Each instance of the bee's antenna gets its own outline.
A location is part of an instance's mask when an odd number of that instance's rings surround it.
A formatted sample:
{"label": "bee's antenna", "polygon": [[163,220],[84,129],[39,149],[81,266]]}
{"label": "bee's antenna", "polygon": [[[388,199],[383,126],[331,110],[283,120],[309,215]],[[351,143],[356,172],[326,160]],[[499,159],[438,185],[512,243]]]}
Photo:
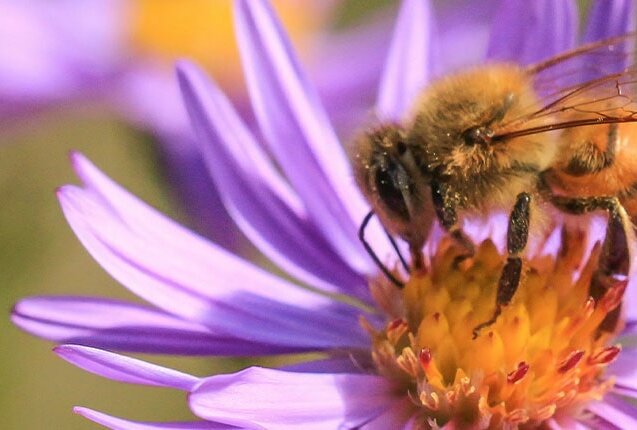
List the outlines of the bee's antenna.
{"label": "bee's antenna", "polygon": [[[404,288],[404,283],[398,280],[387,268],[380,260],[371,247],[365,238],[365,230],[375,212],[372,210],[365,216],[358,231],[358,236],[361,241],[367,252],[375,263],[387,278],[395,285],[399,288]],[[406,265],[406,263],[402,257],[399,252],[400,261],[401,259],[402,264]],[[397,246],[391,237],[390,240],[397,251]]]}

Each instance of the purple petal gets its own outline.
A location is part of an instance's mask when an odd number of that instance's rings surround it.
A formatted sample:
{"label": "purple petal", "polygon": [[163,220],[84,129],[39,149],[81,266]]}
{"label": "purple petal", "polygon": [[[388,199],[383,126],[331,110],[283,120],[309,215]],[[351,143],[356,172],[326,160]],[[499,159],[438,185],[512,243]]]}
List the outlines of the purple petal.
{"label": "purple petal", "polygon": [[14,307],[11,318],[17,326],[35,335],[60,343],[76,344],[104,349],[132,352],[164,354],[233,356],[238,355],[244,356],[267,355],[294,352],[298,350],[271,344],[260,344],[213,333],[205,326],[183,320],[155,309],[130,303],[98,298],[80,297],[32,297],[20,301]]}
{"label": "purple petal", "polygon": [[236,228],[235,224],[222,203],[219,193],[208,173],[207,168],[193,136],[187,135],[158,135],[157,141],[165,167],[167,178],[173,194],[180,203],[191,224],[215,243],[231,251],[247,253],[247,241]]}
{"label": "purple petal", "polygon": [[382,120],[395,121],[401,120],[412,104],[415,98],[426,84],[430,75],[432,66],[435,62],[432,53],[436,48],[433,44],[432,39],[434,35],[431,8],[428,0],[404,0],[397,20],[391,45],[380,85],[377,107],[378,114]]}
{"label": "purple petal", "polygon": [[602,1],[593,1],[588,17],[588,21],[583,40],[585,42],[592,42],[615,36],[618,36],[635,30],[635,9],[634,0],[624,0]]}
{"label": "purple petal", "polygon": [[436,74],[477,64],[484,61],[489,38],[490,29],[498,1],[494,0],[482,0],[478,2],[464,2],[460,3],[450,2],[435,4],[440,6],[435,9],[436,13],[438,52],[445,54],[437,56],[434,73]]}
{"label": "purple petal", "polygon": [[377,417],[361,426],[361,430],[384,430],[388,429],[403,430],[408,430],[416,428],[413,418],[417,411],[417,409],[410,399],[395,402],[391,408],[389,408]]}
{"label": "purple petal", "polygon": [[616,387],[632,389],[637,391],[637,366],[634,364],[637,363],[637,351],[633,350],[623,350],[618,356],[616,360],[609,368],[608,372],[616,378]]}
{"label": "purple petal", "polygon": [[190,405],[193,412],[201,418],[252,428],[305,429],[354,428],[377,416],[392,405],[396,400],[393,396],[392,387],[388,380],[379,376],[338,374],[315,374],[293,373],[260,368],[251,368],[235,374],[214,376],[206,379],[194,389],[190,396]]}
{"label": "purple petal", "polygon": [[[341,257],[358,272],[367,273],[376,272],[357,237],[357,226],[362,220],[368,208],[355,184],[349,164],[342,148],[313,89],[302,74],[288,42],[269,5],[263,0],[237,0],[235,4],[237,37],[247,81],[256,118],[273,154],[305,205],[308,215],[331,242]],[[379,239],[382,232],[377,230],[373,235]]]}
{"label": "purple petal", "polygon": [[503,0],[494,20],[487,57],[493,59],[518,62],[522,64],[531,64],[574,47],[577,28],[577,8],[575,2],[571,0]]}
{"label": "purple petal", "polygon": [[178,68],[178,75],[188,109],[210,172],[226,204],[240,228],[262,252],[289,273],[307,283],[331,292],[344,292],[364,297],[369,295],[365,281],[340,259],[328,243],[307,219],[307,214],[298,198],[283,180],[219,89],[195,66],[182,62]]}
{"label": "purple petal", "polygon": [[[311,76],[311,81],[315,82],[324,105],[337,129],[347,136],[367,122],[376,99],[381,76],[389,43],[386,36],[391,30],[391,25],[385,14],[356,26],[349,27],[340,32],[332,31],[322,36],[319,41],[320,46],[317,53],[310,55],[308,69]],[[356,73],[343,73],[344,70],[356,70]]]}
{"label": "purple petal", "polygon": [[612,393],[633,399],[637,399],[637,389],[620,387],[621,386],[614,385],[612,389]]}
{"label": "purple petal", "polygon": [[616,396],[611,394],[607,394],[603,401],[591,403],[587,407],[588,410],[600,417],[609,423],[623,429],[637,428],[637,407],[626,402]]}
{"label": "purple petal", "polygon": [[200,379],[187,374],[132,358],[94,348],[76,345],[60,345],[53,350],[63,359],[87,371],[116,381],[128,383],[173,388],[186,391],[191,390]]}
{"label": "purple petal", "polygon": [[[633,318],[627,319],[626,324],[623,330],[620,335],[623,337],[627,337],[634,336],[637,332],[637,321]],[[633,302],[629,302],[623,307],[630,306]],[[624,303],[626,303],[626,297],[624,297]]]}
{"label": "purple petal", "polygon": [[[584,36],[584,42],[592,42],[604,39],[610,37],[622,35],[635,30],[635,9],[634,0],[618,0],[613,2],[603,1],[597,1],[593,2]],[[614,57],[608,57],[604,58],[603,69],[598,66],[599,59],[592,56],[589,58],[583,58],[584,67],[596,64],[595,67],[588,73],[584,75],[584,79],[595,79],[607,74],[619,72],[626,68],[633,59],[620,53],[633,52],[635,43],[631,41],[625,43],[625,46],[619,46],[615,48],[614,52],[619,54]]]}
{"label": "purple petal", "polygon": [[565,418],[560,417],[560,418],[548,420],[547,425],[552,430],[588,430],[591,428],[583,424],[570,417],[563,417]]}
{"label": "purple petal", "polygon": [[74,160],[79,173],[90,186],[87,191],[71,186],[63,187],[59,193],[61,204],[69,223],[85,246],[107,271],[129,289],[167,312],[204,324],[215,332],[262,343],[273,343],[296,348],[324,348],[368,345],[367,337],[356,322],[359,313],[356,309],[298,287],[266,272],[204,240],[154,211],[113,183],[86,160],[76,155]]}
{"label": "purple petal", "polygon": [[131,421],[111,416],[97,411],[82,407],[75,407],[72,411],[96,423],[114,430],[217,430],[232,429],[236,427],[210,422],[172,422],[160,423]]}

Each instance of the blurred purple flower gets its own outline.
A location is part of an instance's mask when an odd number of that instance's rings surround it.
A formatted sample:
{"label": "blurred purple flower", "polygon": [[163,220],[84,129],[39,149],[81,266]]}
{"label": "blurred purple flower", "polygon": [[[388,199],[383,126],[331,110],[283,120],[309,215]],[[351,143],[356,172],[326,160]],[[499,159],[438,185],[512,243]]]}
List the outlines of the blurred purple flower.
{"label": "blurred purple flower", "polygon": [[110,81],[118,73],[114,65],[118,63],[121,54],[118,49],[122,36],[122,2],[116,1],[107,3],[99,0],[88,0],[80,3],[67,1],[49,2],[27,1],[21,2],[4,2],[0,7],[0,37],[3,41],[0,50],[0,122],[6,125],[9,119],[28,114],[55,105],[73,98],[82,99],[104,96],[105,83]]}
{"label": "blurred purple flower", "polygon": [[[68,344],[56,348],[57,354],[85,370],[122,382],[174,388],[188,392],[191,410],[204,421],[189,423],[135,423],[79,407],[76,412],[100,424],[117,429],[311,428],[410,428],[428,425],[406,392],[398,392],[392,380],[372,372],[369,335],[358,323],[362,316],[374,327],[383,327],[386,321],[375,305],[367,283],[377,272],[357,240],[357,226],[368,209],[354,183],[344,152],[316,92],[302,72],[286,38],[265,0],[236,0],[235,5],[237,33],[253,109],[265,145],[259,143],[217,86],[192,64],[180,63],[179,81],[205,163],[234,221],[256,247],[306,289],[261,269],[171,221],[118,186],[79,154],[72,155],[73,165],[85,186],[64,186],[57,192],[66,218],[83,245],[112,276],[153,307],[99,298],[77,297],[38,297],[25,299],[16,305],[12,317],[17,326],[41,337]],[[426,0],[404,0],[380,86],[377,113],[381,119],[401,118],[410,99],[438,70],[441,39],[432,28],[432,13]],[[489,57],[530,62],[573,45],[578,18],[572,1],[502,1],[497,22],[517,23],[508,27],[495,25],[490,37]],[[135,352],[228,356],[251,356],[309,352],[323,352],[327,358],[278,370],[253,368],[231,375],[219,375],[201,379],[98,348]],[[608,372],[616,379],[615,389],[601,400],[583,405],[597,423],[595,428],[632,427],[637,425],[637,410],[620,396],[637,397],[633,365],[635,350],[624,350]],[[632,22],[613,18],[632,14],[633,2],[614,2],[612,7],[593,10],[585,34],[623,33],[633,27]],[[564,413],[544,423],[552,428],[592,428],[578,416]],[[377,223],[369,229],[369,239],[380,256],[391,255],[390,247]],[[634,334],[637,318],[629,301],[625,335]],[[333,298],[334,293],[348,297],[346,302]],[[518,48],[512,53],[502,40]],[[550,42],[537,44],[539,36]]]}
{"label": "blurred purple flower", "polygon": [[[213,22],[217,15],[229,14],[231,1],[213,2],[193,0],[179,4],[138,0],[133,2],[88,0],[79,5],[72,1],[50,3],[27,0],[0,5],[0,34],[5,42],[0,49],[0,120],[4,130],[28,124],[34,113],[75,103],[99,102],[108,106],[124,120],[151,134],[158,142],[158,150],[171,186],[194,227],[226,248],[237,249],[246,243],[238,235],[210,180],[196,145],[174,76],[173,64],[180,52],[196,54],[216,72],[225,76],[224,87],[244,106],[245,96],[240,88],[238,59],[234,58],[232,43],[226,39],[231,36],[229,25],[221,26]],[[320,63],[333,64],[326,58],[342,55],[332,47],[342,45],[326,39],[355,39],[349,34],[333,36],[324,27],[336,2],[287,2],[277,2],[278,7],[286,12],[286,18],[295,24],[296,41],[308,51],[307,57]],[[348,74],[349,80],[322,81],[321,87],[333,96],[339,89],[341,102],[346,93],[369,105],[371,94],[367,99],[350,88],[373,87],[379,73],[370,60],[370,70],[355,80],[357,74]],[[180,40],[166,40],[166,35],[181,34]],[[321,79],[333,79],[334,74],[325,73]],[[375,24],[363,31],[371,35]],[[339,110],[339,104],[330,103],[334,109]]]}

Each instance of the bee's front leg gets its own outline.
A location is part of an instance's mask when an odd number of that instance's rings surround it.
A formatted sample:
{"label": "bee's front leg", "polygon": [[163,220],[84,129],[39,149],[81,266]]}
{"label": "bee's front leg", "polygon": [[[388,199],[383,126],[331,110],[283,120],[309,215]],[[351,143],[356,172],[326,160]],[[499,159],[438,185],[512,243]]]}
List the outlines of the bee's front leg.
{"label": "bee's front leg", "polygon": [[516,201],[515,205],[510,215],[507,234],[507,244],[508,258],[500,276],[496,298],[496,307],[490,319],[476,326],[473,330],[473,338],[476,338],[481,330],[494,324],[501,313],[503,307],[509,304],[519,286],[522,273],[522,260],[520,256],[526,246],[528,239],[531,197],[529,193],[523,192],[518,195]]}
{"label": "bee's front leg", "polygon": [[472,257],[475,253],[475,248],[473,243],[469,237],[463,232],[458,224],[458,220],[456,208],[458,199],[453,196],[453,195],[445,184],[435,180],[431,181],[432,199],[436,214],[444,229],[448,231],[455,241],[459,245],[466,251],[458,257],[457,261],[459,262],[467,258]]}

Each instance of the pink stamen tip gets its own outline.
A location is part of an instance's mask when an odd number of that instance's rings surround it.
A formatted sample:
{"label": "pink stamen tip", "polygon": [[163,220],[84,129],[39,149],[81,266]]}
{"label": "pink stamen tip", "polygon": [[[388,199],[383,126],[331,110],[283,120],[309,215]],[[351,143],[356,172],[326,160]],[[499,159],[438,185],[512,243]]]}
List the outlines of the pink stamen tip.
{"label": "pink stamen tip", "polygon": [[612,346],[603,349],[603,350],[593,356],[590,357],[588,361],[589,363],[594,365],[603,364],[608,364],[612,362],[617,356],[621,351],[621,346]]}
{"label": "pink stamen tip", "polygon": [[526,375],[530,367],[528,363],[524,362],[520,362],[517,369],[511,372],[507,376],[507,382],[513,384],[518,382],[523,379]]}
{"label": "pink stamen tip", "polygon": [[627,280],[616,280],[612,286],[602,298],[600,302],[604,309],[610,311],[616,308],[621,302],[623,298],[625,290],[628,284]]}
{"label": "pink stamen tip", "polygon": [[431,362],[433,357],[432,356],[431,350],[428,348],[422,348],[419,354],[419,360],[423,368],[427,368]]}
{"label": "pink stamen tip", "polygon": [[577,350],[579,351],[574,351],[570,353],[568,357],[559,365],[558,370],[559,373],[565,373],[573,368],[579,363],[583,356],[585,352],[581,350]]}
{"label": "pink stamen tip", "polygon": [[402,326],[407,324],[405,320],[400,318],[392,321],[388,324],[388,331],[394,330]]}

